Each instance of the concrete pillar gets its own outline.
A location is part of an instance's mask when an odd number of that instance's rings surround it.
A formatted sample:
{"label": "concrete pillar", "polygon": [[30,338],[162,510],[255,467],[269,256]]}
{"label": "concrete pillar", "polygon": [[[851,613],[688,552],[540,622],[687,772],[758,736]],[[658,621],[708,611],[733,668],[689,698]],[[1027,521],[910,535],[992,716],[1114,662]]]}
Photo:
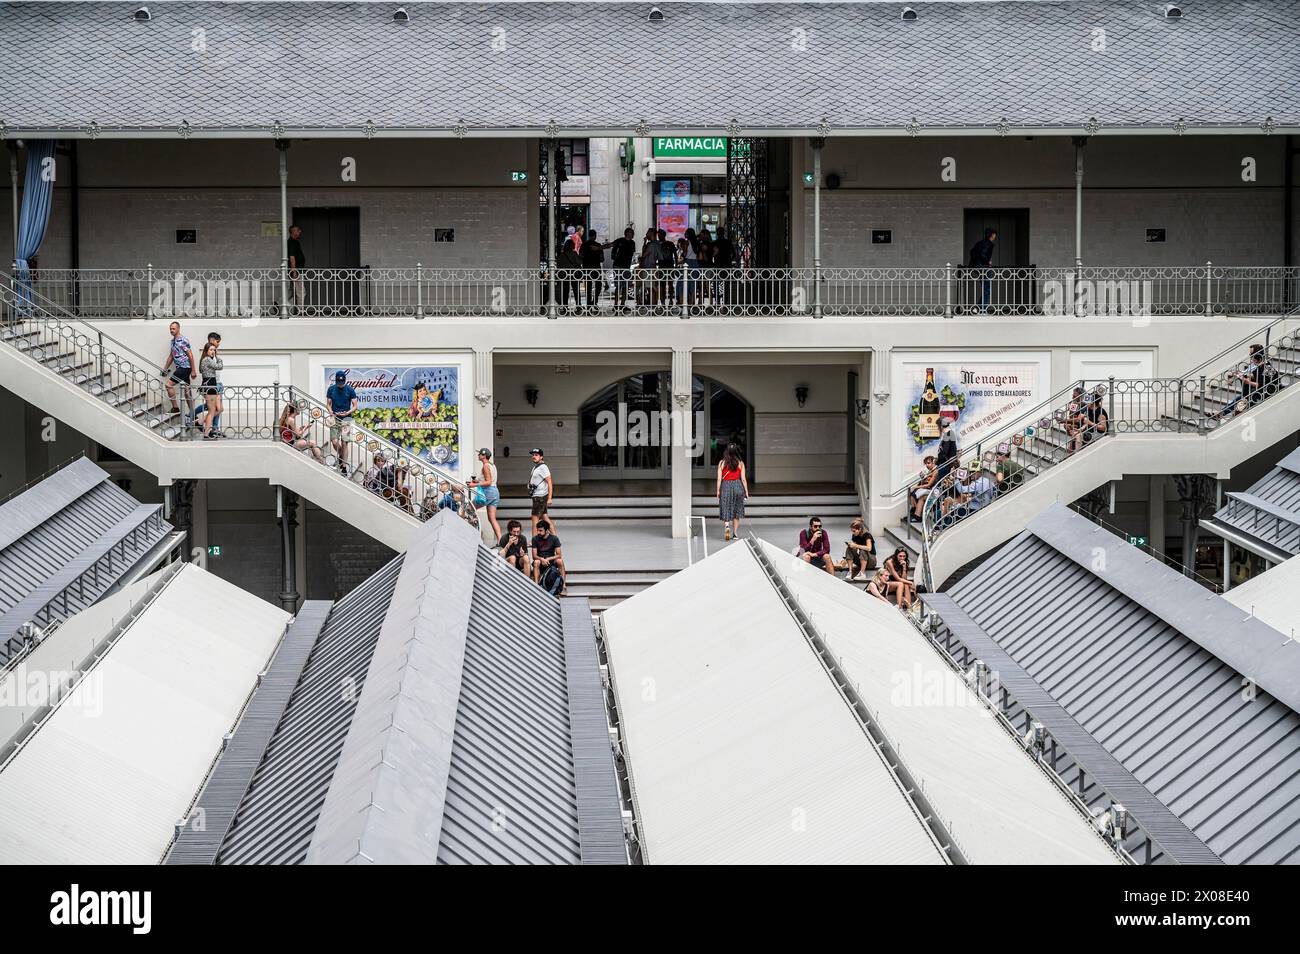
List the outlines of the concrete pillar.
{"label": "concrete pillar", "polygon": [[672,355],[671,376],[673,424],[673,438],[670,449],[671,501],[672,537],[685,538],[690,535],[690,518],[692,511],[692,495],[691,478],[692,460],[690,456],[694,422],[691,411],[692,355],[690,349],[674,349]]}
{"label": "concrete pillar", "polygon": [[870,441],[869,484],[871,514],[864,514],[874,534],[879,534],[885,526],[901,519],[907,498],[892,499],[890,495],[893,491],[892,457],[895,409],[891,394],[891,370],[890,349],[874,349],[871,358],[871,375],[869,384],[871,396],[869,418]]}
{"label": "concrete pillar", "polygon": [[472,443],[471,456],[478,448],[487,447],[493,451],[495,462],[496,456],[494,421],[494,411],[495,405],[493,375],[493,353],[491,349],[475,349],[474,354],[474,391],[475,405],[473,419]]}

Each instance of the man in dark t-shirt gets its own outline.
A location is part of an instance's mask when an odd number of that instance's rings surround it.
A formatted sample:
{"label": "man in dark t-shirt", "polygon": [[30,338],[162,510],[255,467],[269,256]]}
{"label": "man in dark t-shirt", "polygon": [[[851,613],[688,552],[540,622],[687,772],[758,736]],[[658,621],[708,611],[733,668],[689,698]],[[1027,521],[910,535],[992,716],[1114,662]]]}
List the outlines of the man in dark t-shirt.
{"label": "man in dark t-shirt", "polygon": [[540,584],[547,568],[554,567],[563,580],[566,576],[560,540],[552,531],[548,520],[543,519],[538,522],[537,532],[531,540],[532,554],[532,568],[534,580]]}
{"label": "man in dark t-shirt", "polygon": [[630,226],[624,230],[623,237],[611,243],[611,259],[614,270],[615,286],[615,309],[628,310],[627,296],[631,275],[631,267],[637,252],[634,229]]}
{"label": "man in dark t-shirt", "polygon": [[588,312],[595,312],[598,307],[600,294],[603,288],[603,271],[605,250],[606,246],[598,241],[596,229],[591,229],[581,247],[580,254],[585,274],[586,294],[586,307]]}
{"label": "man in dark t-shirt", "polygon": [[307,264],[300,240],[303,231],[296,224],[289,228],[289,236],[286,246],[286,254],[289,276],[293,284],[293,294],[296,313],[300,313],[305,305],[305,283],[302,271]]}

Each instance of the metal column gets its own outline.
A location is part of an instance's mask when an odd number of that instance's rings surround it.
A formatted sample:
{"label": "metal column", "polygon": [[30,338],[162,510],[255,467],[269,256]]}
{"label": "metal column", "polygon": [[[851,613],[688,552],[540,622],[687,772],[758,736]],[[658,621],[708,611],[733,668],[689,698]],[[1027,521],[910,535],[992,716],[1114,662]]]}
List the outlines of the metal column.
{"label": "metal column", "polygon": [[19,183],[18,160],[18,144],[14,142],[9,142],[12,201],[12,255],[11,282],[15,280],[17,273],[17,258],[19,235]]}
{"label": "metal column", "polygon": [[289,317],[289,297],[288,255],[287,248],[289,224],[288,219],[287,190],[287,154],[288,142],[277,141],[276,145],[279,152],[279,163],[281,238],[281,293],[280,318]]}
{"label": "metal column", "polygon": [[1082,196],[1084,171],[1083,166],[1083,148],[1087,141],[1087,137],[1074,137],[1072,141],[1074,146],[1075,162],[1075,264],[1074,311],[1076,317],[1082,317],[1082,301],[1080,295],[1083,277],[1082,272],[1083,259],[1082,254]]}
{"label": "metal column", "polygon": [[556,230],[556,204],[555,197],[557,148],[555,139],[548,139],[547,144],[547,260],[548,304],[547,317],[553,319],[558,318],[558,304],[556,296],[556,250],[555,246]]}
{"label": "metal column", "polygon": [[814,255],[813,259],[814,273],[814,289],[813,318],[822,318],[822,271],[820,221],[820,196],[822,177],[822,150],[825,139],[817,138],[812,140],[814,185]]}
{"label": "metal column", "polygon": [[295,532],[297,526],[296,517],[299,499],[295,493],[288,491],[282,486],[277,486],[277,512],[281,525],[282,549],[282,590],[280,594],[281,607],[288,612],[293,613],[297,611],[299,596],[296,586]]}

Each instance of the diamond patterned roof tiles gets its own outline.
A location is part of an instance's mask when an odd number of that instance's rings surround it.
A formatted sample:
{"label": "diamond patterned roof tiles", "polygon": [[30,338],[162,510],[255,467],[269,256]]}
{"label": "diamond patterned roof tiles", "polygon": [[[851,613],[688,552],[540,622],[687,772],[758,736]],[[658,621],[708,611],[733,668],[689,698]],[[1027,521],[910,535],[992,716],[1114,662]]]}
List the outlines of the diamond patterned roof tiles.
{"label": "diamond patterned roof tiles", "polygon": [[1165,20],[1157,4],[1126,0],[915,2],[920,18],[904,23],[895,3],[660,3],[664,22],[648,22],[649,2],[406,3],[411,22],[393,23],[394,3],[151,2],[149,22],[132,20],[133,3],[0,3],[1,117],[10,135],[45,130],[71,136],[137,130],[178,134],[183,121],[193,134],[310,130],[341,130],[359,136],[371,122],[380,134],[490,130],[630,133],[642,121],[650,131],[740,129],[813,132],[824,120],[832,131],[973,128],[1083,129],[1094,119],[1103,130],[1155,126],[1259,128],[1269,118],[1281,129],[1300,128],[1300,1],[1195,0],[1180,20]]}

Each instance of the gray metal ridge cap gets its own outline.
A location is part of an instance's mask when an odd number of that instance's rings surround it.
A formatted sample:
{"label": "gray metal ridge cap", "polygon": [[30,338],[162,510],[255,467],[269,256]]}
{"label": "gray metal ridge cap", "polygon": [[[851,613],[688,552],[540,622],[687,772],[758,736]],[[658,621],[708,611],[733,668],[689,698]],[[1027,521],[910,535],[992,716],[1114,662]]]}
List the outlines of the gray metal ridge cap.
{"label": "gray metal ridge cap", "polygon": [[1028,531],[1117,591],[1125,595],[1295,711],[1300,712],[1300,642],[1289,639],[1259,619],[1243,614],[1241,609],[1168,566],[1058,502],[1028,522]]}
{"label": "gray metal ridge cap", "polygon": [[1211,516],[1199,520],[1199,526],[1213,534],[1273,563],[1282,563],[1296,555],[1272,546],[1252,536],[1246,531]]}
{"label": "gray metal ridge cap", "polygon": [[406,553],[344,744],[307,852],[306,863],[437,863],[477,562],[479,534],[451,511],[442,511],[417,530]]}
{"label": "gray metal ridge cap", "polygon": [[937,614],[954,636],[998,675],[1001,684],[1024,709],[1032,714],[1064,748],[1067,754],[1086,770],[1089,776],[1102,785],[1110,796],[1130,810],[1148,836],[1158,844],[1166,855],[1180,863],[1203,864],[1223,863],[1217,854],[1089,732],[1029,673],[989,634],[964,612],[946,592],[925,595],[926,606]]}
{"label": "gray metal ridge cap", "polygon": [[42,480],[38,483],[0,505],[0,550],[7,548],[44,523],[100,483],[107,481],[110,475],[87,458],[83,456]]}
{"label": "gray metal ridge cap", "polygon": [[628,850],[623,828],[620,794],[607,720],[604,688],[600,672],[596,637],[589,600],[584,597],[569,597],[559,600],[564,642],[566,684],[577,803],[580,852],[582,864],[628,864]]}
{"label": "gray metal ridge cap", "polygon": [[184,824],[165,857],[163,864],[215,864],[223,844],[300,678],[302,671],[334,605],[332,601],[305,601],[290,624],[245,708],[231,736],[205,780],[187,817],[202,812],[203,826]]}
{"label": "gray metal ridge cap", "polygon": [[1300,474],[1300,447],[1296,448],[1277,462],[1276,467],[1295,473]]}
{"label": "gray metal ridge cap", "polygon": [[1229,498],[1236,500],[1268,516],[1295,523],[1300,523],[1300,509],[1292,510],[1282,507],[1249,491],[1232,491],[1224,495]]}

